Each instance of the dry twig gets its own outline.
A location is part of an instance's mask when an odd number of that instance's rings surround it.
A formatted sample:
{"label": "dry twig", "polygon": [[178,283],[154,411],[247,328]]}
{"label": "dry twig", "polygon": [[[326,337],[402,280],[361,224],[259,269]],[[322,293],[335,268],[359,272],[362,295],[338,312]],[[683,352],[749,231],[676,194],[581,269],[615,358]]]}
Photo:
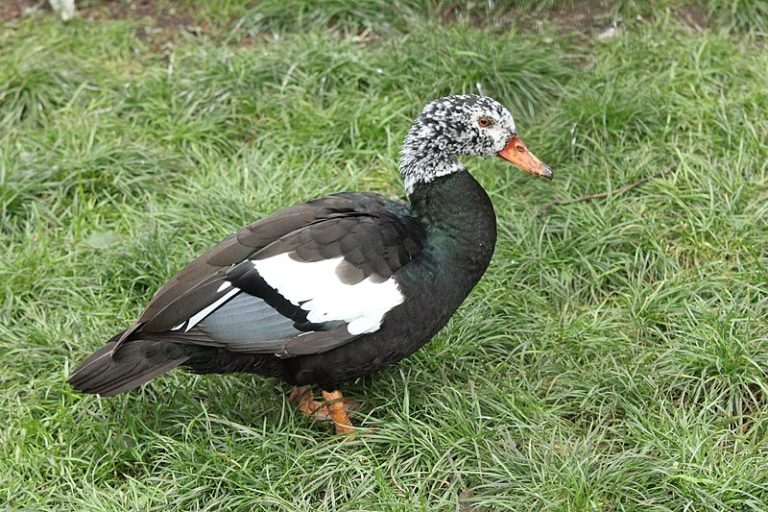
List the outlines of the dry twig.
{"label": "dry twig", "polygon": [[667,169],[667,170],[657,173],[649,177],[646,177],[613,191],[591,194],[582,196],[572,199],[557,199],[545,204],[539,212],[539,216],[543,216],[547,214],[550,208],[554,206],[564,205],[581,202],[590,201],[596,199],[602,199],[623,194],[641,186],[652,180],[672,172],[673,169]]}

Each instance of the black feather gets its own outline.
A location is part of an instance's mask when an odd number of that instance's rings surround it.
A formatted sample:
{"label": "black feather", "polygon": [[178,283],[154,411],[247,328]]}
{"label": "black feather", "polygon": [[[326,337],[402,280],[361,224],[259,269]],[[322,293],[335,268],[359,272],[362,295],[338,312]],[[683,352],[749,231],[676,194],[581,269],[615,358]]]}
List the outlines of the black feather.
{"label": "black feather", "polygon": [[116,341],[110,341],[85,360],[73,373],[68,380],[72,387],[82,392],[108,396],[112,396],[142,385],[153,378],[182,364],[189,358],[181,346],[163,340],[131,340],[123,344],[115,353]]}
{"label": "black feather", "polygon": [[[234,368],[272,373],[289,370],[270,361],[275,355],[289,358],[324,353],[347,343],[360,336],[350,334],[342,320],[314,323],[307,320],[308,311],[289,301],[267,283],[254,267],[253,261],[285,253],[298,261],[311,262],[343,257],[336,274],[347,284],[355,284],[367,278],[380,282],[386,280],[415,257],[421,249],[425,233],[422,223],[410,219],[408,206],[368,193],[342,193],[288,208],[243,228],[192,262],[157,292],[136,324],[121,337],[116,337],[83,362],[68,380],[79,391],[110,396],[141,385],[156,376],[182,364],[200,372],[216,372]],[[231,336],[216,336],[220,329],[203,321],[190,329],[174,329],[230,292],[227,282],[241,291],[235,297],[246,294],[266,303],[274,310],[274,317],[263,311],[252,320],[246,316],[247,309],[232,308],[227,315],[228,321],[252,324],[252,333],[243,325],[224,330]],[[265,340],[263,334],[283,330],[281,317],[290,320],[297,331],[293,336]],[[229,303],[222,303],[211,315]]]}

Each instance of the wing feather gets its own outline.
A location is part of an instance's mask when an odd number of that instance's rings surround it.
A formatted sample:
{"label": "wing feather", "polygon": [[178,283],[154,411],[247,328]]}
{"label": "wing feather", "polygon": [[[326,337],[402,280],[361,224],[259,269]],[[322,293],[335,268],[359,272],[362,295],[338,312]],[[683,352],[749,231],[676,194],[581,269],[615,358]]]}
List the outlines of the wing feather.
{"label": "wing feather", "polygon": [[[344,193],[323,198],[282,210],[271,216],[244,227],[192,262],[158,291],[134,328],[122,340],[141,336],[144,332],[156,339],[161,335],[170,341],[220,347],[234,352],[253,353],[272,353],[286,357],[323,352],[348,342],[360,335],[355,329],[377,328],[376,319],[358,319],[350,331],[349,325],[356,311],[383,310],[388,303],[377,304],[378,297],[372,296],[370,306],[361,300],[358,285],[370,286],[385,283],[421,251],[424,234],[424,227],[409,214],[407,206],[372,194]],[[279,286],[269,285],[274,276],[263,276],[257,269],[259,262],[288,254],[287,269],[293,261],[298,265],[338,259],[333,275],[310,276],[302,289],[300,299],[283,296]],[[187,325],[187,332],[175,328],[196,316],[197,325]],[[353,298],[357,303],[348,305],[349,315],[344,318],[345,304]],[[337,295],[329,295],[327,288],[335,286],[338,282]],[[325,283],[326,290],[312,291],[318,283]],[[354,289],[358,295],[346,293]],[[323,318],[310,320],[313,315]]]}

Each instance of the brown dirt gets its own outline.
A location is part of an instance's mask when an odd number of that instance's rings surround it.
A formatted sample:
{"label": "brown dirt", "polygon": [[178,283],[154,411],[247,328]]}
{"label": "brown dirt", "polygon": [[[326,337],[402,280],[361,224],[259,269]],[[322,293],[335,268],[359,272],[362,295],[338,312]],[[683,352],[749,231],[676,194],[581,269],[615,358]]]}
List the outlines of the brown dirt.
{"label": "brown dirt", "polygon": [[[621,17],[616,19],[614,9],[616,2],[607,0],[562,0],[552,8],[531,11],[519,8],[512,8],[501,16],[499,20],[503,25],[520,27],[524,29],[535,30],[543,23],[551,24],[559,34],[579,34],[583,36],[592,37],[617,23],[621,25]],[[715,25],[715,21],[711,15],[704,6],[681,0],[672,0],[669,5],[672,14],[682,22],[698,32],[711,28]],[[479,20],[478,25],[487,24],[487,20]],[[650,17],[653,13],[642,13]],[[451,17],[447,15],[446,20],[451,21]],[[638,21],[642,21],[642,17],[638,17]],[[623,20],[628,22],[636,20]]]}
{"label": "brown dirt", "polygon": [[[152,19],[155,25],[161,28],[177,27],[181,25],[188,25],[192,23],[193,18],[187,9],[176,5],[167,5],[159,6],[152,0],[102,0],[96,3],[86,2],[76,2],[78,16],[87,19]],[[4,0],[0,5],[0,19],[7,22],[35,12],[52,12],[48,0]]]}
{"label": "brown dirt", "polygon": [[591,0],[584,2],[565,2],[557,5],[550,11],[544,13],[546,19],[555,24],[559,32],[565,32],[588,31],[598,29],[603,29],[611,25],[612,21],[612,16],[610,7],[603,0]]}
{"label": "brown dirt", "polygon": [[188,7],[184,7],[178,4],[167,4],[163,1],[161,7],[153,0],[132,0],[127,2],[123,0],[106,0],[92,6],[88,6],[80,9],[79,15],[87,19],[135,19],[149,22],[157,28],[162,29],[187,29],[194,25],[195,21]]}
{"label": "brown dirt", "polygon": [[677,13],[679,18],[686,24],[698,32],[701,32],[705,29],[711,26],[713,22],[712,17],[707,11],[705,7],[698,5],[684,5],[678,9]]}
{"label": "brown dirt", "polygon": [[[117,19],[140,20],[139,36],[155,46],[170,41],[183,32],[199,35],[208,33],[210,29],[205,23],[197,23],[189,6],[180,2],[157,2],[153,0],[88,0],[77,1],[79,17],[90,20]],[[492,20],[472,12],[470,22],[477,26],[493,26],[500,28],[516,26],[524,30],[535,30],[543,23],[553,24],[559,34],[578,33],[590,37],[613,24],[611,2],[605,0],[560,1],[553,8],[530,11],[516,8],[495,15],[496,19]],[[0,0],[0,22],[8,23],[31,13],[52,11],[47,0]],[[712,18],[702,6],[688,4],[679,6],[675,11],[681,21],[698,32],[712,26]],[[446,5],[440,14],[443,21],[448,23],[455,22],[465,10],[462,2]]]}
{"label": "brown dirt", "polygon": [[[30,0],[6,0],[0,4],[0,20],[7,22],[20,17],[24,14],[26,9],[30,9],[34,10],[38,9],[38,6],[43,4],[43,2]],[[44,5],[47,9],[48,4],[46,2]]]}
{"label": "brown dirt", "polygon": [[[525,30],[535,30],[540,23],[545,22],[554,25],[559,33],[591,30],[597,28],[604,28],[610,25],[611,19],[610,7],[605,0],[584,0],[580,1],[562,1],[550,9],[534,9],[518,7],[510,7],[506,11],[493,14],[493,19],[478,9],[469,13],[469,22],[475,27],[494,27],[502,29],[512,26],[520,27]],[[453,23],[466,16],[466,4],[461,2],[447,4],[441,9],[440,16],[441,20],[446,23]]]}
{"label": "brown dirt", "polygon": [[[172,40],[180,33],[185,32],[201,35],[210,31],[206,23],[197,23],[189,8],[178,2],[171,3],[163,2],[160,6],[153,0],[101,0],[97,2],[76,2],[78,17],[86,20],[125,19],[138,21],[140,26],[137,30],[138,36],[149,43],[155,49]],[[15,20],[36,12],[52,13],[48,0],[3,0],[0,4],[0,21],[10,24]]]}

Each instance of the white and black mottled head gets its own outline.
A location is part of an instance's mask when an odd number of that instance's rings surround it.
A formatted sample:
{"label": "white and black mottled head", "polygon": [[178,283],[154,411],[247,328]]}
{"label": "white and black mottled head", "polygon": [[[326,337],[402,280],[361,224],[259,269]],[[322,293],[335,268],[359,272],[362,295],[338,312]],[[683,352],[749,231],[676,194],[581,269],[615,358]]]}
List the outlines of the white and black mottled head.
{"label": "white and black mottled head", "polygon": [[[452,95],[435,100],[427,104],[406,137],[401,152],[400,168],[407,194],[411,193],[416,183],[428,183],[437,178],[463,169],[456,156],[488,156],[499,155],[529,172],[551,178],[551,171],[528,152],[518,138],[514,119],[507,109],[492,98],[474,95]],[[534,169],[517,161],[517,155],[510,157],[505,155],[523,152],[542,167]]]}

